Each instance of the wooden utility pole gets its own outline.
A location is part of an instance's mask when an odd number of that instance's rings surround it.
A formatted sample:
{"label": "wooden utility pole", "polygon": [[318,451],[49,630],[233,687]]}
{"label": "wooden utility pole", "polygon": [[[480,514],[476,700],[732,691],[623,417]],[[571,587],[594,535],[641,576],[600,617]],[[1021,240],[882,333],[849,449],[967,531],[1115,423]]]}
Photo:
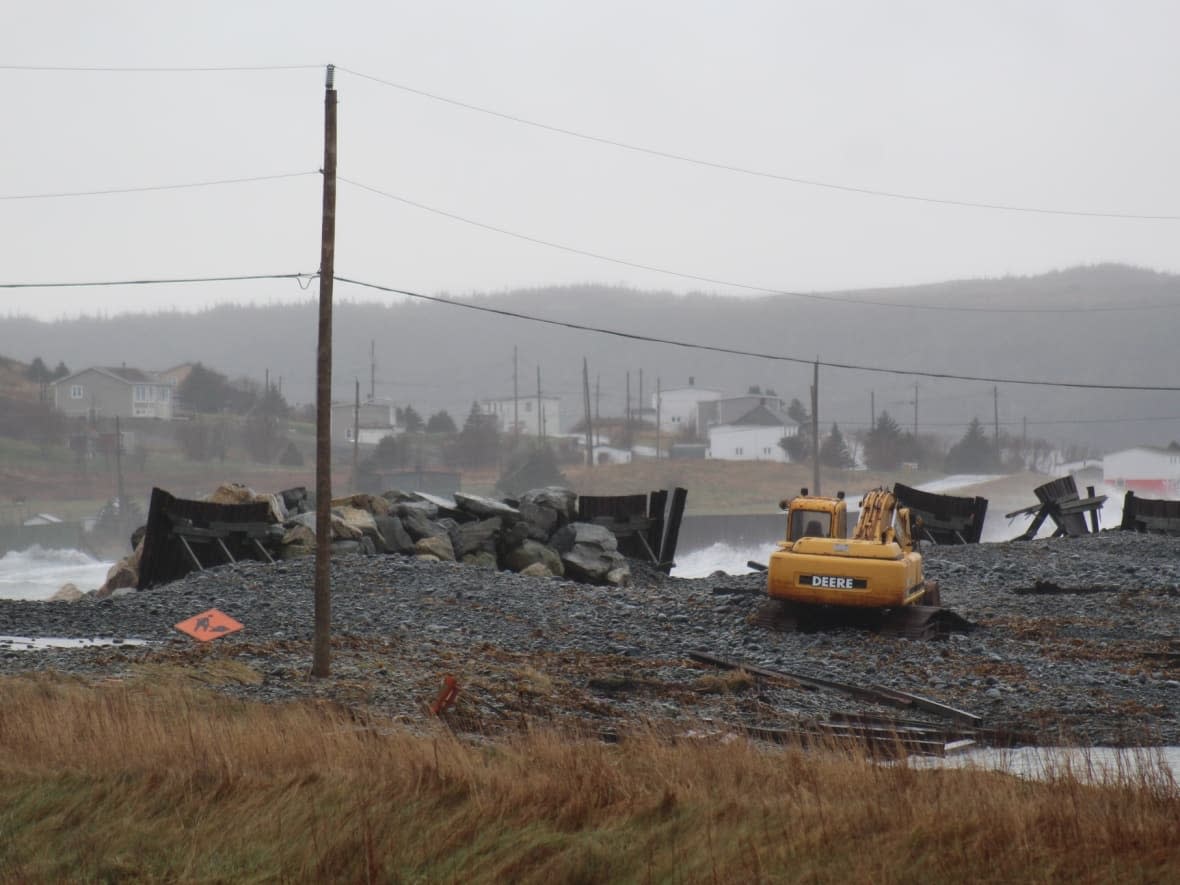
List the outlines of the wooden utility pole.
{"label": "wooden utility pole", "polygon": [[326,73],[324,112],[324,142],[321,251],[319,278],[319,317],[317,363],[316,476],[316,552],[314,594],[314,627],[312,675],[321,678],[330,676],[331,595],[330,574],[331,537],[330,504],[332,494],[330,436],[332,339],[332,303],[334,268],[337,145],[336,138],[336,111],[337,95],[334,86],[334,65],[328,65]]}
{"label": "wooden utility pole", "polygon": [[637,403],[638,420],[640,432],[642,432],[643,420],[643,408],[644,375],[642,369],[639,369]]}
{"label": "wooden utility pole", "polygon": [[514,444],[519,438],[519,403],[518,380],[518,347],[514,345],[513,356],[513,432]]}
{"label": "wooden utility pole", "polygon": [[870,431],[875,430],[875,391],[870,390]]}
{"label": "wooden utility pole", "polygon": [[541,369],[538,364],[537,369],[537,416],[538,438],[544,439],[545,429],[543,419],[543,408],[541,378]]}
{"label": "wooden utility pole", "polygon": [[375,340],[371,340],[370,357],[370,387],[368,401],[371,403],[375,402],[375,378],[376,370],[375,347]]}
{"label": "wooden utility pole", "polygon": [[631,448],[631,393],[630,372],[626,371],[626,391],[624,421],[624,429],[623,434],[628,450]]}
{"label": "wooden utility pole", "polygon": [[600,403],[600,396],[601,392],[600,383],[600,375],[596,373],[595,390],[595,411],[596,443],[601,445],[601,426]]}
{"label": "wooden utility pole", "polygon": [[129,526],[128,511],[125,499],[124,482],[122,467],[122,436],[119,416],[115,415],[115,443],[116,465],[116,489],[118,500],[118,526],[121,534],[126,534]]}
{"label": "wooden utility pole", "polygon": [[1000,453],[999,425],[998,416],[998,386],[993,386],[993,393],[994,419],[994,440],[995,454],[998,460]]}
{"label": "wooden utility pole", "polygon": [[811,403],[813,446],[813,494],[820,495],[821,491],[819,452],[820,445],[819,434],[818,401],[819,363],[818,359],[814,362],[813,375],[813,384],[811,388]]}
{"label": "wooden utility pole", "polygon": [[656,459],[660,461],[661,455],[661,422],[662,390],[661,379],[657,376],[657,384],[655,414],[656,432]]}
{"label": "wooden utility pole", "polygon": [[353,436],[352,479],[353,492],[359,490],[358,486],[359,470],[359,419],[360,395],[359,378],[355,379],[355,390]]}
{"label": "wooden utility pole", "polygon": [[914,398],[913,402],[914,408],[913,437],[916,444],[918,436],[918,426],[919,390],[917,381],[914,385]]}
{"label": "wooden utility pole", "polygon": [[588,372],[588,362],[585,356],[583,362],[583,379],[584,409],[586,429],[587,467],[593,467],[594,463],[593,429],[592,425],[590,395]]}

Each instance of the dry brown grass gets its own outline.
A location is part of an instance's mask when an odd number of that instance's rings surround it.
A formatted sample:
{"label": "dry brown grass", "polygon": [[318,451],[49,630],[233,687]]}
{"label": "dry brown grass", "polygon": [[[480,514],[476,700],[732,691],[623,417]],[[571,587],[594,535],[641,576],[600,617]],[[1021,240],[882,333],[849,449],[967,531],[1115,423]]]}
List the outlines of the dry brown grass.
{"label": "dry brown grass", "polygon": [[1180,879],[1180,792],[1160,771],[1129,775],[1111,786],[1088,786],[1068,773],[1042,784],[995,774],[879,766],[851,754],[762,749],[745,741],[635,734],[616,746],[546,733],[525,735],[510,743],[472,746],[442,730],[418,736],[338,708],[311,704],[260,707],[169,684],[87,685],[56,676],[0,680],[0,879],[13,882],[73,880],[292,881],[746,882],[1173,881]]}

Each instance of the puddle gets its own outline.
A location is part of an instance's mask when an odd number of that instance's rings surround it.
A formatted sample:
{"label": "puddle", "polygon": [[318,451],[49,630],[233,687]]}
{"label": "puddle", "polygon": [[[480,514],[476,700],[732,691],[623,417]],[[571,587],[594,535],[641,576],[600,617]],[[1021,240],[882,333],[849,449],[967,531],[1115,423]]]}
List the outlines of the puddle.
{"label": "puddle", "polygon": [[68,648],[110,647],[121,646],[135,646],[147,644],[145,640],[129,638],[115,638],[107,637],[85,638],[47,637],[28,637],[0,635],[0,651],[23,651]]}

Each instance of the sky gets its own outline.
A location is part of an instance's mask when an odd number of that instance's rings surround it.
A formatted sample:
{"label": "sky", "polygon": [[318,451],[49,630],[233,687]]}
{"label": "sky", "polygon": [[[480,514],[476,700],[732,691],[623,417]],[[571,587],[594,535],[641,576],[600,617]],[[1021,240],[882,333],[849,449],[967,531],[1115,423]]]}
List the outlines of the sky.
{"label": "sky", "polygon": [[[1180,59],[1174,49],[1180,6],[1166,2],[672,2],[241,2],[78,2],[7,4],[0,14],[0,73],[7,117],[0,145],[0,283],[118,280],[311,272],[319,265],[324,65],[338,65],[339,143],[336,274],[396,288],[454,295],[545,285],[594,282],[666,290],[747,294],[755,290],[828,291],[1036,273],[1087,263],[1121,262],[1177,273],[1176,220],[1146,220],[976,208],[861,193],[849,188],[1029,209],[1180,216],[1180,121],[1174,106]],[[274,303],[315,297],[292,279],[196,285],[59,289],[0,289],[0,314],[50,318],[164,309],[196,310],[221,302]],[[108,195],[19,197],[252,178],[268,180]],[[41,68],[284,67],[280,70],[162,71],[29,70]],[[372,300],[374,292],[338,283],[336,297]]]}

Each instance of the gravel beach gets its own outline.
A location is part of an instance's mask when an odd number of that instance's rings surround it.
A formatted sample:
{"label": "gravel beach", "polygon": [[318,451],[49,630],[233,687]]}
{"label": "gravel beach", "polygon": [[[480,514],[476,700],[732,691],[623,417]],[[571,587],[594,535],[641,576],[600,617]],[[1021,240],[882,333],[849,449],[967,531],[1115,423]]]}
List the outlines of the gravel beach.
{"label": "gravel beach", "polygon": [[[749,621],[764,603],[762,574],[676,580],[634,563],[631,587],[608,588],[399,556],[345,556],[332,562],[333,675],[311,679],[313,560],[306,558],[266,565],[250,562],[203,572],[152,590],[101,600],[88,596],[74,603],[0,600],[0,674],[47,670],[88,679],[149,679],[182,674],[236,695],[267,701],[301,698],[329,699],[369,716],[422,724],[448,673],[459,681],[458,701],[444,716],[455,731],[486,734],[545,724],[607,734],[650,723],[688,728],[709,724],[786,728],[839,713],[923,717],[832,691],[737,678],[686,657],[691,649],[815,678],[908,691],[976,714],[989,726],[1026,732],[1040,742],[1097,745],[1180,745],[1180,539],[1110,531],[1085,537],[924,549],[926,575],[942,585],[942,604],[978,626],[938,641],[918,641],[848,629],[815,634],[777,633]],[[244,623],[243,631],[201,644],[175,631],[173,624],[214,607]],[[125,642],[108,646],[27,650],[23,637],[116,638]]]}

